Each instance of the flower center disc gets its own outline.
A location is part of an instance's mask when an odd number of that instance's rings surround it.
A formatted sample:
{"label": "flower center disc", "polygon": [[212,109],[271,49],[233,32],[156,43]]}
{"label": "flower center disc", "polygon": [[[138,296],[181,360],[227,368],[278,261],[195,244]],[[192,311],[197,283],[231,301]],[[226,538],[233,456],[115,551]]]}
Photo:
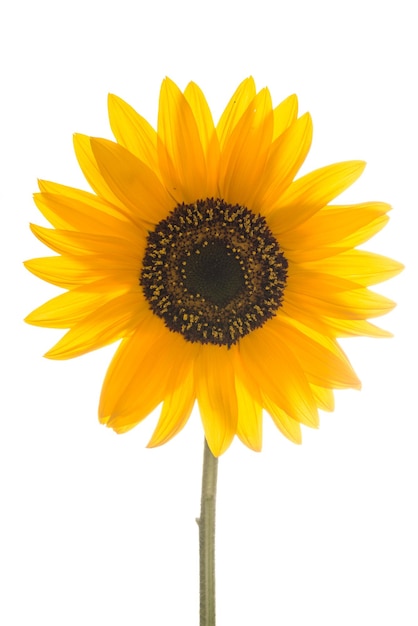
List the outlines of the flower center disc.
{"label": "flower center disc", "polygon": [[220,199],[205,199],[189,205],[183,204],[179,205],[149,233],[140,278],[140,284],[152,311],[163,320],[170,330],[181,333],[187,341],[230,346],[274,316],[281,304],[286,283],[288,263],[264,218],[241,206],[228,204]]}
{"label": "flower center disc", "polygon": [[194,250],[192,254],[185,259],[185,265],[182,272],[185,286],[191,294],[201,297],[219,307],[224,307],[245,288],[245,281],[242,269],[239,261],[228,248],[223,240],[218,239],[202,243],[201,247]]}

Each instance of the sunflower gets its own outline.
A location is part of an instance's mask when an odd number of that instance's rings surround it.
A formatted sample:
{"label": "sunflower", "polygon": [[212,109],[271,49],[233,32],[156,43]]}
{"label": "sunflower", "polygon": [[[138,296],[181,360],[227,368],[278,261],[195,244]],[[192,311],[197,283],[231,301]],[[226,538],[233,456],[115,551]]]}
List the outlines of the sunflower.
{"label": "sunflower", "polygon": [[67,290],[30,313],[26,321],[37,326],[70,329],[45,356],[54,359],[70,359],[121,339],[105,378],[99,406],[99,420],[119,433],[130,430],[161,404],[160,418],[148,446],[164,444],[184,427],[197,400],[207,442],[215,457],[223,454],[236,434],[243,443],[255,450],[261,450],[263,409],[269,414],[280,431],[293,442],[301,443],[301,424],[318,427],[318,409],[333,410],[333,389],[361,387],[359,381],[337,339],[357,335],[381,337],[390,335],[366,320],[392,310],[393,302],[367,288],[400,272],[401,265],[385,257],[355,249],[386,225],[389,205],[379,202],[345,205],[329,204],[361,175],[365,164],[359,160],[332,164],[294,180],[309,150],[313,133],[310,114],[297,115],[297,97],[293,95],[274,108],[267,87],[257,93],[252,77],[239,84],[216,126],[202,91],[192,81],[183,92],[169,78],[163,81],[160,95],[157,132],[121,98],[109,96],[110,123],[116,142],[76,134],[74,142],[78,162],[94,194],[43,180],[34,202],[53,228],[30,226],[35,236],[59,255],[27,261],[26,268],[42,279]]}

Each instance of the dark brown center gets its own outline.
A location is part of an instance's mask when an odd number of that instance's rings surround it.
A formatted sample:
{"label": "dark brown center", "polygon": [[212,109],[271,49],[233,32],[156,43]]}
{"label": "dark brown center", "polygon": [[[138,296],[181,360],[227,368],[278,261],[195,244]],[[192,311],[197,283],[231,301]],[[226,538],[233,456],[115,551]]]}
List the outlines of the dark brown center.
{"label": "dark brown center", "polygon": [[204,199],[192,204],[180,204],[149,233],[140,278],[140,284],[152,311],[163,320],[170,330],[181,333],[187,341],[230,346],[274,316],[281,304],[286,283],[288,263],[264,218],[241,206],[228,204],[220,199]]}

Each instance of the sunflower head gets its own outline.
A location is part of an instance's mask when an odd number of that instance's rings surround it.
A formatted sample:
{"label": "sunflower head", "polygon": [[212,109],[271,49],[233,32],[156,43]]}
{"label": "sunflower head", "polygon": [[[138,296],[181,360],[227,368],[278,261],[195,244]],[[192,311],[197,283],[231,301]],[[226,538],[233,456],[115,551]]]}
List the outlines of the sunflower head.
{"label": "sunflower head", "polygon": [[117,96],[109,96],[110,123],[116,142],[76,134],[74,144],[79,164],[93,192],[87,192],[42,180],[34,201],[53,228],[31,227],[37,237],[59,255],[27,261],[28,270],[67,291],[31,312],[26,321],[32,324],[69,330],[45,356],[57,359],[72,358],[121,339],[104,381],[99,410],[100,421],[120,433],[131,429],[161,403],[161,414],[149,446],[164,444],[184,427],[197,400],[208,445],[216,457],[226,451],[235,434],[251,449],[261,450],[263,409],[287,438],[301,442],[300,424],[318,426],[318,409],[333,410],[333,388],[358,388],[360,384],[337,340],[341,337],[364,335],[379,337],[390,335],[367,320],[390,311],[395,304],[368,288],[400,272],[402,265],[384,257],[355,249],[386,225],[389,206],[381,202],[367,202],[355,205],[329,204],[358,178],[365,165],[360,160],[334,164],[296,178],[311,145],[312,125],[309,114],[298,116],[296,96],[291,96],[274,108],[268,88],[257,92],[251,77],[238,86],[216,126],[202,91],[192,82],[182,91],[169,79],[162,81],[157,130]]}

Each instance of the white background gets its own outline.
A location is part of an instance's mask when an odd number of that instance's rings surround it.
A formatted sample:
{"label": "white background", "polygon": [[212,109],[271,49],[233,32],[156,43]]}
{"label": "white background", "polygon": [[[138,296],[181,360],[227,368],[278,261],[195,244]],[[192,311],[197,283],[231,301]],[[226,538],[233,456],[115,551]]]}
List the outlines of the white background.
{"label": "white background", "polygon": [[101,383],[115,346],[72,361],[56,362],[41,358],[62,332],[29,327],[21,321],[28,312],[59,292],[23,270],[21,260],[48,253],[29,232],[27,222],[44,223],[30,199],[39,177],[87,189],[72,151],[73,131],[111,138],[106,109],[107,92],[117,93],[155,125],[160,82],[166,74],[184,88],[190,79],[201,85],[217,118],[239,82],[252,73],[259,87],[269,86],[275,103],[296,91],[302,112],[310,110],[314,123],[314,145],[303,172],[339,160],[361,158],[369,162],[363,177],[344,197],[345,201],[384,200],[395,206],[389,226],[366,247],[405,262],[406,272],[379,290],[398,302],[398,308],[380,322],[396,335],[389,340],[351,339],[343,344],[363,384],[363,391],[336,393],[336,413],[323,415],[319,432],[305,429],[303,446],[291,445],[266,418],[263,453],[256,455],[237,442],[220,460],[217,543],[218,626],[332,626],[384,624],[408,626],[417,625],[417,404],[416,400],[417,324],[417,162],[416,27],[412,1],[274,2],[103,1],[37,2],[16,2],[1,15],[1,185],[2,389],[0,443],[1,510],[0,515],[0,622],[6,626],[131,626],[196,625],[198,621],[198,568],[196,516],[199,510],[202,432],[197,412],[179,436],[158,450],[144,449],[156,422],[156,415],[123,437],[97,424],[96,413]]}

